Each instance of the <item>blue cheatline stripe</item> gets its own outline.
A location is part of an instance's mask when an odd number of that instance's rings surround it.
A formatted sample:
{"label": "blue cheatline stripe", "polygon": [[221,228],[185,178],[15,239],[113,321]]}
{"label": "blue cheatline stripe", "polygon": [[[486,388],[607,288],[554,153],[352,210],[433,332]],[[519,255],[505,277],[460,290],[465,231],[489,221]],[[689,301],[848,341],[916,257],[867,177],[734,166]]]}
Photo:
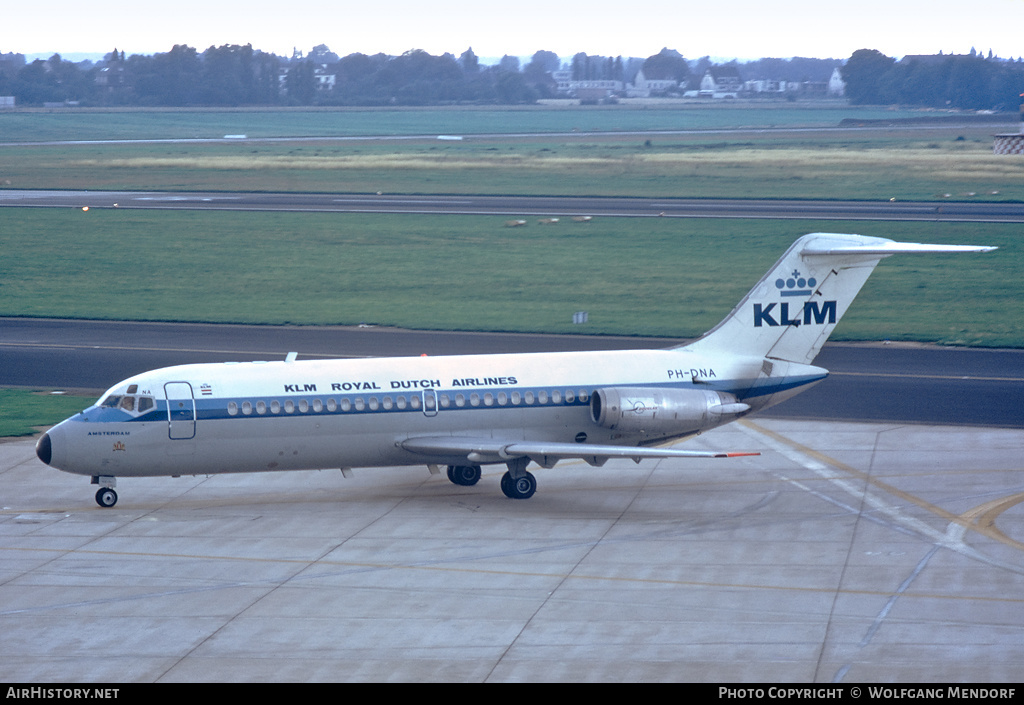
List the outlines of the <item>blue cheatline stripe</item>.
{"label": "blue cheatline stripe", "polygon": [[[415,407],[407,402],[405,408],[399,408],[395,402],[400,394],[358,394],[360,395],[215,398],[201,397],[195,399],[197,417],[198,421],[261,418],[286,418],[404,413],[424,414],[422,403]],[[450,401],[448,406],[443,406],[438,402],[437,412],[446,414],[463,411],[534,409],[589,406],[594,388],[577,385],[572,391],[575,398],[570,402],[565,401],[566,387],[492,388],[475,388],[471,393],[460,389],[437,390],[438,396],[447,395]],[[731,380],[713,381],[694,384],[687,382],[618,384],[613,386],[658,389],[701,389],[735,394],[740,400],[767,396],[809,384],[824,379],[826,374],[783,378],[751,390],[757,380]],[[166,400],[157,399],[155,409],[132,419],[126,411],[93,408],[89,411],[90,421],[99,422],[137,423],[167,421],[167,405]],[[454,397],[462,393],[466,400],[463,406],[456,406]],[[242,406],[246,401],[252,405],[252,411],[249,415],[242,412]],[[510,403],[513,390],[521,395],[520,403]],[[480,400],[475,407],[470,402],[470,394],[479,394]],[[383,408],[383,397],[390,397],[393,401],[391,408]],[[267,410],[261,414],[256,412],[257,403],[263,401]],[[368,408],[370,397],[378,398],[377,409]],[[499,404],[497,398],[498,393],[504,393],[508,398],[505,404]],[[548,402],[542,403],[536,400],[541,392],[548,394]],[[318,399],[323,403],[320,411],[313,411],[313,402]],[[336,408],[332,411],[327,408],[327,399],[336,400]],[[228,414],[228,405],[233,402],[237,405],[237,413]],[[356,410],[354,402],[358,397],[363,399],[364,407]],[[286,401],[292,401],[295,405],[292,412],[285,412]],[[536,401],[528,404],[524,400],[527,393],[532,393]],[[308,403],[307,411],[300,411],[298,407],[301,400]],[[489,406],[484,403],[485,394],[491,394],[493,401]],[[554,391],[562,395],[559,402],[551,402]],[[349,410],[342,410],[342,399],[347,399],[350,405]],[[276,414],[270,410],[274,400],[280,405]],[[586,400],[581,400],[578,393],[581,389],[586,390]],[[407,396],[420,399],[419,395],[410,394]]]}

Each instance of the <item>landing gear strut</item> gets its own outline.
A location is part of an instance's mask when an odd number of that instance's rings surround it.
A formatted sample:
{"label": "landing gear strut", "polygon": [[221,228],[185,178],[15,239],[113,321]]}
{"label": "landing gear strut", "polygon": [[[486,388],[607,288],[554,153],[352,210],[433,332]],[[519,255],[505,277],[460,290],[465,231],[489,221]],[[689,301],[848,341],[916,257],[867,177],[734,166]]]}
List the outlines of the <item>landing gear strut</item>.
{"label": "landing gear strut", "polygon": [[462,486],[473,486],[481,479],[481,468],[478,466],[448,466],[447,471],[448,478],[452,483]]}

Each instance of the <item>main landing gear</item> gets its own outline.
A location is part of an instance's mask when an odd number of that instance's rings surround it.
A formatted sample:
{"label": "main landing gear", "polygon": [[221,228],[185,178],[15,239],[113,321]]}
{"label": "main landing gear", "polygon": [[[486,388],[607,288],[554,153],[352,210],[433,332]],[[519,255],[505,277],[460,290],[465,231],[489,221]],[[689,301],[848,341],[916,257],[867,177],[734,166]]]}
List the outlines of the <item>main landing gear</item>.
{"label": "main landing gear", "polygon": [[513,477],[511,472],[506,472],[501,479],[501,488],[506,497],[513,499],[527,499],[533,496],[536,490],[537,486],[536,478],[530,473],[524,470],[521,476],[517,478]]}
{"label": "main landing gear", "polygon": [[481,479],[481,470],[480,466],[453,466],[449,465],[447,469],[447,475],[449,480],[456,485],[465,486],[473,486]]}
{"label": "main landing gear", "polygon": [[524,468],[530,463],[529,458],[518,458],[507,463],[508,471],[502,476],[500,485],[505,496],[511,499],[527,499],[533,496],[537,488],[536,478]]}
{"label": "main landing gear", "polygon": [[[509,470],[503,474],[500,483],[501,488],[506,497],[513,499],[527,499],[533,496],[537,488],[536,477],[524,469],[530,461],[523,457],[507,463]],[[457,466],[449,465],[447,469],[447,476],[452,483],[462,486],[472,486],[477,484],[481,477],[481,467],[476,465]]]}

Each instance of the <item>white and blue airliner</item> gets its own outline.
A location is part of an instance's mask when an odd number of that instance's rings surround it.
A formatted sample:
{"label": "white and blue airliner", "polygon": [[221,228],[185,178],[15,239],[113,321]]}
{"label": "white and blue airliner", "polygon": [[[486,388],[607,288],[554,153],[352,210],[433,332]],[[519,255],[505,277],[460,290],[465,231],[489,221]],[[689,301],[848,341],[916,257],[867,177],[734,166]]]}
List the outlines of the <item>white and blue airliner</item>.
{"label": "white and blue airliner", "polygon": [[511,499],[532,497],[538,484],[528,465],[551,468],[562,459],[581,459],[596,467],[613,458],[734,457],[750,453],[698,451],[664,447],[776,404],[826,378],[828,371],[811,363],[879,261],[896,253],[989,252],[993,247],[915,244],[857,235],[818,233],[801,236],[719,325],[687,346],[648,350],[297,361],[292,353],[286,361],[179,365],[139,374],[115,385],[94,405],[48,430],[38,441],[35,452],[44,463],[70,473],[92,477],[100,507],[115,505],[117,477],[170,476],[312,469],[425,465],[437,473],[443,465],[451,482],[469,487],[480,479],[482,465],[505,464],[500,489]]}

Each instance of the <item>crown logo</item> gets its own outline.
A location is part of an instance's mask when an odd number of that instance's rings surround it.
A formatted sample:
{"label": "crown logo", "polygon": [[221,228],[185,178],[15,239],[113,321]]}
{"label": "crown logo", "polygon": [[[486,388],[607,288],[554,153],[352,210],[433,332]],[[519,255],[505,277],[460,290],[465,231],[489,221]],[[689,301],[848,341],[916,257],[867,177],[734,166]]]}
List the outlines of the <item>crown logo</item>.
{"label": "crown logo", "polygon": [[794,270],[787,279],[779,278],[775,281],[775,285],[783,297],[804,296],[810,295],[817,283],[815,277],[804,278],[801,274],[799,270]]}
{"label": "crown logo", "polygon": [[122,441],[118,441],[113,444],[113,451],[126,451],[126,446]]}

